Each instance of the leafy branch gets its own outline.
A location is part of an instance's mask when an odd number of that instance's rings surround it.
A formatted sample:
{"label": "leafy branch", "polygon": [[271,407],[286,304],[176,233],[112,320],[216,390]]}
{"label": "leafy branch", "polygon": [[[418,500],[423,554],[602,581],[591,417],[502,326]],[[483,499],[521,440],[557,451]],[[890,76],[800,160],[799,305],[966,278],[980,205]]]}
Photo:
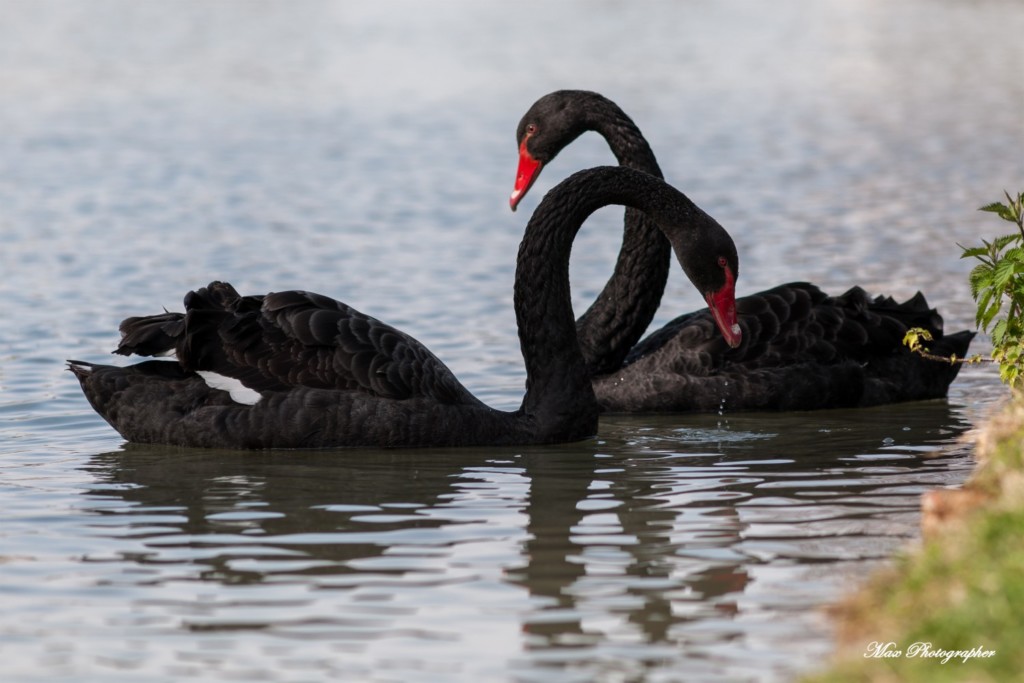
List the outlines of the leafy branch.
{"label": "leafy branch", "polygon": [[951,365],[956,364],[978,364],[986,361],[979,353],[969,357],[961,358],[954,354],[947,356],[932,353],[924,344],[933,340],[933,335],[926,328],[909,328],[901,342],[912,351],[929,360],[947,363]]}
{"label": "leafy branch", "polygon": [[[969,276],[971,294],[977,305],[976,324],[983,331],[990,332],[993,345],[991,360],[999,364],[1001,381],[1014,388],[1024,380],[1024,192],[1013,196],[1004,191],[1008,203],[994,202],[979,209],[996,214],[1003,219],[1016,225],[1016,231],[996,238],[991,241],[982,239],[982,246],[968,247],[958,244],[962,251],[961,258],[972,258],[978,261]],[[930,354],[923,343],[931,340],[928,331],[914,328],[905,335],[904,342],[910,349],[928,358],[950,362],[976,363],[983,360],[979,355],[965,360]]]}

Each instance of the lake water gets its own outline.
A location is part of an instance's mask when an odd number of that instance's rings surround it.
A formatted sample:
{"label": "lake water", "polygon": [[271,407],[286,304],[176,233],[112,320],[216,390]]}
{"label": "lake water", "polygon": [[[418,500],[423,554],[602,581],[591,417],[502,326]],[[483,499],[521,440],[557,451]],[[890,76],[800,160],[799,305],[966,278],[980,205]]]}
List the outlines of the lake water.
{"label": "lake water", "polygon": [[[612,161],[602,141],[586,136],[552,163],[516,215],[506,209],[516,164],[514,124],[537,97],[559,87],[597,89],[621,104],[651,139],[667,178],[732,231],[742,258],[740,294],[801,278],[838,293],[855,284],[904,299],[921,288],[952,330],[973,327],[973,307],[957,245],[1005,231],[978,207],[1024,186],[1023,4],[1009,1],[548,3],[126,2],[29,3],[0,1],[0,510],[0,653],[5,681],[733,681],[784,681],[819,664],[832,647],[824,608],[919,535],[919,495],[929,487],[960,485],[971,469],[970,444],[960,439],[1005,397],[992,367],[966,367],[944,401],[859,411],[605,419],[595,440],[550,448],[246,454],[127,445],[90,410],[63,360],[109,361],[122,317],[178,308],[186,290],[223,278],[250,294],[297,287],[332,295],[408,331],[432,348],[481,398],[502,409],[518,405],[524,380],[511,305],[514,254],[526,218],[546,189],[576,169]],[[621,209],[597,213],[578,240],[571,269],[578,311],[600,290],[618,249]],[[680,273],[673,274],[657,324],[702,304]]]}

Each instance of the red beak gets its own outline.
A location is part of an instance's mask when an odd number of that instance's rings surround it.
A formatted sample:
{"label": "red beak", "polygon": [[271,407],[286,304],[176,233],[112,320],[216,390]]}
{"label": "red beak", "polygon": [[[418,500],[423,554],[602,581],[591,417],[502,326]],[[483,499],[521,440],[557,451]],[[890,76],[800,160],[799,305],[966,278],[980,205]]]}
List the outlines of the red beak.
{"label": "red beak", "polygon": [[519,202],[526,194],[538,176],[542,167],[542,163],[534,159],[529,153],[526,148],[526,138],[520,146],[520,156],[514,188],[510,198],[510,208],[515,211]]}
{"label": "red beak", "polygon": [[731,271],[726,267],[726,282],[721,289],[715,292],[710,292],[705,295],[709,308],[716,323],[727,344],[732,348],[738,347],[742,341],[742,335],[737,316],[735,298],[735,282]]}

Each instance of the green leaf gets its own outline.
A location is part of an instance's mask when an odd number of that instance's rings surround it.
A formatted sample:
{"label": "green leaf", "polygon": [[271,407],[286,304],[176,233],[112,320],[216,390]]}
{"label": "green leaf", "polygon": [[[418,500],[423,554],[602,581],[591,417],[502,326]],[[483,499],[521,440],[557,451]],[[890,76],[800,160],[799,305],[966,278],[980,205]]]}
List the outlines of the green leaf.
{"label": "green leaf", "polygon": [[976,258],[987,255],[988,251],[987,247],[980,247],[966,248],[961,245],[957,245],[963,250],[960,259],[974,257]]}
{"label": "green leaf", "polygon": [[1018,232],[1017,234],[1010,234],[997,237],[990,245],[998,252],[1000,252],[1010,244],[1019,240],[1020,242],[1021,236]]}
{"label": "green leaf", "polygon": [[977,327],[982,327],[982,321],[985,313],[989,307],[993,294],[993,290],[987,288],[981,292],[977,300],[976,323]]}
{"label": "green leaf", "polygon": [[1001,346],[1007,327],[1007,320],[1003,319],[997,322],[993,328],[991,334],[992,342],[994,346]]}
{"label": "green leaf", "polygon": [[979,326],[983,331],[987,331],[993,320],[998,313],[998,307],[992,307],[983,314],[982,314]]}
{"label": "green leaf", "polygon": [[972,296],[977,301],[980,292],[984,289],[993,287],[994,267],[983,263],[976,266],[971,272],[969,276],[969,280]]}
{"label": "green leaf", "polygon": [[990,289],[984,296],[984,304],[979,303],[978,316],[978,324],[983,330],[987,330],[992,321],[999,312],[1002,306],[1002,299],[997,296],[993,302],[992,292]]}
{"label": "green leaf", "polygon": [[1015,212],[1009,207],[1001,203],[996,202],[979,208],[979,210],[995,213],[1002,219],[1012,222],[1016,222]]}
{"label": "green leaf", "polygon": [[913,327],[908,329],[904,336],[902,343],[906,346],[913,352],[927,351],[922,344],[926,341],[932,341],[933,337],[930,331],[926,329],[917,327]]}
{"label": "green leaf", "polygon": [[1018,246],[1007,250],[1003,257],[1005,260],[1009,260],[1019,264],[1024,264],[1024,248]]}
{"label": "green leaf", "polygon": [[1018,272],[1017,268],[1019,264],[1005,259],[998,262],[995,267],[993,273],[993,286],[1002,291],[1010,281],[1013,276]]}
{"label": "green leaf", "polygon": [[1015,223],[1020,227],[1022,224],[1022,210],[1024,210],[1024,193],[1019,194],[1015,199],[1009,193],[1004,190],[1004,195],[1007,199],[1008,203],[1006,207],[1009,217],[1007,218],[1002,212],[998,212],[1001,217]]}

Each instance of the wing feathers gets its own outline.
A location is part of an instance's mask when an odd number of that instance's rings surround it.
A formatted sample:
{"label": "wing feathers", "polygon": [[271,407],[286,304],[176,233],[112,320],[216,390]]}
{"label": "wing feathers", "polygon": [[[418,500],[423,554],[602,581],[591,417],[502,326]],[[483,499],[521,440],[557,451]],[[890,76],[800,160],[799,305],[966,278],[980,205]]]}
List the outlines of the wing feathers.
{"label": "wing feathers", "polygon": [[360,392],[399,400],[426,396],[445,403],[478,403],[441,361],[415,339],[390,326],[329,297],[301,291],[287,291],[258,296],[240,296],[229,283],[215,282],[185,295],[185,312],[126,319],[121,325],[122,339],[116,353],[150,355],[173,347],[180,363],[188,371],[213,372],[239,381],[253,391],[284,391],[294,386]]}

